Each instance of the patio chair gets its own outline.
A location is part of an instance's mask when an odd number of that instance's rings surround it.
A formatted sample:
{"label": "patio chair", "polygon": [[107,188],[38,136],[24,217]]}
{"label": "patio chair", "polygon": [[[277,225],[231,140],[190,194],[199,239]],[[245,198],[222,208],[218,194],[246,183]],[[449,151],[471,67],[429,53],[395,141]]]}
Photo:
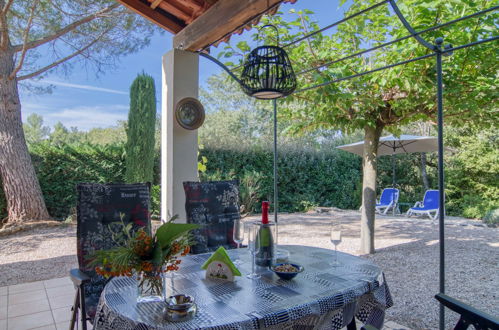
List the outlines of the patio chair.
{"label": "patio chair", "polygon": [[150,184],[107,184],[83,183],[77,185],[77,253],[79,268],[70,270],[70,277],[74,284],[76,291],[70,325],[70,329],[74,329],[79,313],[81,322],[81,329],[86,330],[87,321],[93,323],[97,305],[102,291],[109,280],[97,274],[94,268],[89,265],[90,261],[87,257],[97,250],[113,248],[117,244],[112,238],[112,233],[121,229],[120,217],[125,224],[133,223],[133,231],[143,227],[150,231]]}
{"label": "patio chair", "polygon": [[[407,216],[409,217],[413,215],[417,215],[421,214],[428,215],[432,220],[436,220],[438,216],[439,212],[439,190],[427,190],[425,194],[422,202],[419,201],[414,204],[414,206],[407,211]],[[434,215],[431,214],[434,213]]]}
{"label": "patio chair", "polygon": [[394,216],[395,214],[395,210],[397,209],[397,205],[399,196],[399,190],[395,188],[385,188],[382,192],[379,202],[376,205],[376,212],[377,212],[381,214],[386,215],[389,210],[392,210]]}
{"label": "patio chair", "polygon": [[190,182],[183,182],[186,199],[185,207],[188,223],[200,224],[201,228],[192,231],[196,242],[191,248],[191,253],[196,254],[214,251],[221,246],[227,249],[237,248],[237,244],[233,240],[233,230],[234,220],[240,219],[239,204],[239,197],[238,180],[232,181]]}
{"label": "patio chair", "polygon": [[462,330],[466,329],[470,326],[474,326],[475,329],[499,329],[499,318],[493,316],[480,311],[460,301],[440,293],[435,296],[436,299],[446,307],[460,315],[460,318],[457,323],[454,329],[458,330]]}

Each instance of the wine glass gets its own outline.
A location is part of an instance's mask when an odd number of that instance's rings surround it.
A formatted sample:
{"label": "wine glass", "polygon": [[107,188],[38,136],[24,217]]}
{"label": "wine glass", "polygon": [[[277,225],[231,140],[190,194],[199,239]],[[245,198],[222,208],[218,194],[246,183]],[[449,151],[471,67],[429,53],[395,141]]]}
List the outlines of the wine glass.
{"label": "wine glass", "polygon": [[338,258],[337,247],[341,242],[342,238],[341,231],[341,224],[339,220],[340,219],[334,218],[331,223],[330,239],[335,248],[334,260],[332,264],[333,267],[337,267],[339,265]]}
{"label": "wine glass", "polygon": [[260,247],[257,241],[258,239],[258,231],[259,227],[258,225],[254,223],[250,223],[247,227],[248,231],[248,248],[252,256],[252,270],[251,274],[247,274],[247,278],[253,279],[257,279],[261,276],[255,271],[256,255],[259,251]]}
{"label": "wine glass", "polygon": [[[236,219],[234,222],[233,235],[233,239],[237,244],[237,248],[240,249],[241,244],[244,240],[245,234],[245,224],[240,220],[242,219]],[[235,265],[240,265],[243,263],[242,262],[239,257],[239,252],[240,252],[238,249],[238,256],[236,260],[234,262]]]}

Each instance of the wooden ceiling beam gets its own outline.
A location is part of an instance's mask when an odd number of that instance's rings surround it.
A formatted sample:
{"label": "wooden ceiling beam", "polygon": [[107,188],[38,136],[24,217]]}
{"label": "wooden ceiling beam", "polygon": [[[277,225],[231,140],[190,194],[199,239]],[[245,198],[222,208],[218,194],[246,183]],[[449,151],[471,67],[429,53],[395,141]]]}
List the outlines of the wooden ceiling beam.
{"label": "wooden ceiling beam", "polygon": [[151,3],[150,7],[153,9],[154,9],[164,0],[155,0]]}
{"label": "wooden ceiling beam", "polygon": [[[157,10],[150,8],[150,6],[140,1],[136,0],[117,0],[117,1],[136,13],[137,13],[166,30],[174,34],[179,32],[186,26],[174,18],[173,16],[163,11],[163,13]],[[168,17],[168,15],[172,16],[172,18]]]}
{"label": "wooden ceiling beam", "polygon": [[181,4],[172,1],[166,2],[168,1],[163,1],[159,3],[159,7],[179,18],[185,22],[187,24],[189,24],[192,20],[192,10],[181,5]]}
{"label": "wooden ceiling beam", "polygon": [[173,37],[173,44],[174,48],[181,48],[185,50],[196,51],[205,47],[222,38],[253,18],[264,12],[270,7],[283,1],[281,0],[219,0],[203,14]]}
{"label": "wooden ceiling beam", "polygon": [[177,0],[177,2],[181,3],[185,6],[190,8],[194,11],[199,11],[203,9],[204,8],[203,4],[195,0]]}

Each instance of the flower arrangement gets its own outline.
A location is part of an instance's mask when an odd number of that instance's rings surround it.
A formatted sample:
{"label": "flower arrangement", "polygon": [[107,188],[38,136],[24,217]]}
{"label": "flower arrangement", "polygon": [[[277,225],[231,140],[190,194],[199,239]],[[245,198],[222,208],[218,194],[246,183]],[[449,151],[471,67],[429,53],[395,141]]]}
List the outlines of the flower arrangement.
{"label": "flower arrangement", "polygon": [[91,265],[95,267],[97,273],[107,278],[113,276],[137,276],[138,284],[139,298],[150,296],[161,296],[163,291],[163,283],[160,273],[178,270],[181,262],[179,258],[189,253],[192,242],[192,236],[188,233],[199,226],[194,224],[179,224],[173,223],[176,217],[172,217],[169,221],[161,225],[152,236],[144,227],[134,232],[132,223],[125,225],[123,221],[124,214],[119,214],[122,226],[121,230],[117,232],[112,232],[113,240],[117,246],[110,249],[97,251],[91,257]]}

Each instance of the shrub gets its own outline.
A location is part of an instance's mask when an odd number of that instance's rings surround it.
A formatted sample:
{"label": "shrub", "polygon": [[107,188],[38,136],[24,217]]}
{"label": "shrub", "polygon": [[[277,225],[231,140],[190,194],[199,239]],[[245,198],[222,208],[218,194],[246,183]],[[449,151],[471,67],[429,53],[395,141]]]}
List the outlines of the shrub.
{"label": "shrub", "polygon": [[[358,208],[360,204],[360,196],[357,192],[357,188],[360,182],[360,157],[331,148],[325,148],[318,151],[310,148],[304,149],[282,146],[279,151],[278,165],[279,187],[279,210],[286,212],[304,211],[312,205],[331,206],[342,208]],[[252,197],[255,201],[245,211],[259,211],[261,200],[273,201],[273,155],[271,149],[262,146],[242,147],[238,149],[220,148],[206,145],[200,154],[208,159],[206,172],[200,176],[202,180],[239,179],[241,184],[242,197],[247,198],[250,189]]]}
{"label": "shrub", "polygon": [[122,144],[100,146],[88,144],[75,145],[64,145],[56,147],[46,143],[31,145],[30,151],[49,213],[53,217],[57,219],[64,219],[71,214],[76,204],[76,184],[83,182],[115,183],[123,182],[124,173],[124,149]]}
{"label": "shrub", "polygon": [[489,226],[492,227],[498,227],[499,225],[499,208],[498,208],[491,210],[487,213],[483,219],[483,222]]}

